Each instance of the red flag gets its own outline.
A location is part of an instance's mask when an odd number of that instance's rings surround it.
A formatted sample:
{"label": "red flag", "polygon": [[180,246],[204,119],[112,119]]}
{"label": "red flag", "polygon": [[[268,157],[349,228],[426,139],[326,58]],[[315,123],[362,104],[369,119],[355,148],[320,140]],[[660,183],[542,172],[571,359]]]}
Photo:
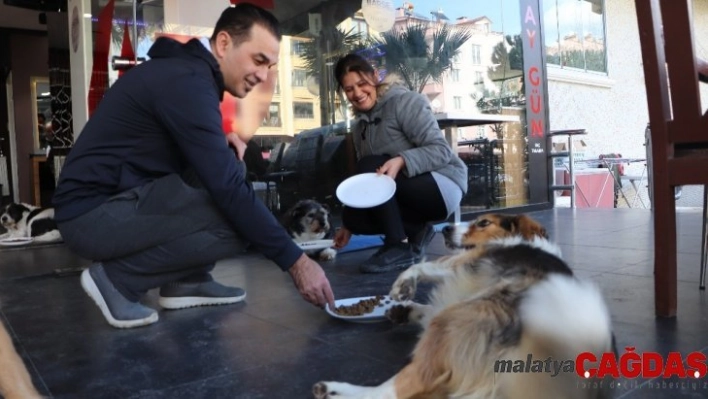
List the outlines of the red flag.
{"label": "red flag", "polygon": [[222,102],[220,104],[220,108],[222,115],[222,128],[225,134],[235,132],[236,128],[236,121],[238,117],[237,112],[237,99],[225,91]]}
{"label": "red flag", "polygon": [[[135,60],[135,52],[134,52],[130,37],[128,22],[126,21],[124,25],[124,32],[122,45],[121,52],[121,58],[126,59]],[[119,72],[119,78],[126,71],[121,69]]]}
{"label": "red flag", "polygon": [[111,37],[111,28],[114,11],[114,0],[109,0],[100,13],[98,19],[98,25],[93,56],[93,64],[88,97],[89,116],[91,116],[101,100],[108,88],[108,59]]}
{"label": "red flag", "polygon": [[239,3],[250,3],[265,9],[274,9],[274,0],[230,0],[231,5],[235,5]]}

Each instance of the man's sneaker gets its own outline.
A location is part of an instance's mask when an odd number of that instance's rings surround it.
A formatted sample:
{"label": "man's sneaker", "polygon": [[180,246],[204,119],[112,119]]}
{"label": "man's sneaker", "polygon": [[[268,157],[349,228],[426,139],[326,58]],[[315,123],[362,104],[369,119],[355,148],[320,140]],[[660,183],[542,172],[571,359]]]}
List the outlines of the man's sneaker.
{"label": "man's sneaker", "polygon": [[370,258],[360,266],[361,273],[381,273],[405,269],[410,266],[415,262],[416,258],[409,243],[398,243],[396,244],[386,244],[382,247]]}
{"label": "man's sneaker", "polygon": [[434,226],[431,224],[426,224],[423,230],[416,235],[411,242],[412,248],[417,261],[420,261],[425,256],[425,252],[427,247],[430,243],[434,237],[436,233]]}
{"label": "man's sneaker", "polygon": [[152,324],[158,321],[158,312],[138,302],[132,302],[127,299],[119,292],[108,278],[102,264],[95,263],[81,273],[81,285],[86,292],[98,306],[109,324],[117,328],[130,328]]}
{"label": "man's sneaker", "polygon": [[206,282],[194,283],[178,282],[168,283],[160,288],[159,299],[159,304],[166,309],[180,309],[199,306],[220,305],[237,303],[243,301],[246,296],[245,290],[237,287],[227,287],[215,281],[210,281]]}

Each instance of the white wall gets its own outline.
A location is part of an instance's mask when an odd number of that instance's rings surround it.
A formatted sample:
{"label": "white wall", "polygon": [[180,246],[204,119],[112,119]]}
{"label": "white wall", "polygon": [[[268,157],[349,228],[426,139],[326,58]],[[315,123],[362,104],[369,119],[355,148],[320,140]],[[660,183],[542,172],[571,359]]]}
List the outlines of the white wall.
{"label": "white wall", "polygon": [[68,20],[69,34],[70,68],[72,87],[72,118],[74,138],[77,139],[88,119],[88,95],[93,63],[93,41],[91,29],[91,20],[85,16],[91,15],[91,0],[69,0],[66,16]]}
{"label": "white wall", "polygon": [[[575,128],[586,128],[589,134],[583,138],[588,145],[586,155],[593,158],[602,153],[621,153],[624,157],[645,158],[644,134],[648,119],[647,105],[637,19],[633,0],[605,0],[606,8],[608,67],[608,77],[579,73],[575,74],[549,67],[549,91],[550,129],[555,130]],[[700,22],[708,20],[708,0],[694,0],[694,18],[698,55],[708,59],[708,25]],[[708,87],[702,86],[703,103],[708,105]],[[631,168],[642,168],[641,164],[634,164]]]}

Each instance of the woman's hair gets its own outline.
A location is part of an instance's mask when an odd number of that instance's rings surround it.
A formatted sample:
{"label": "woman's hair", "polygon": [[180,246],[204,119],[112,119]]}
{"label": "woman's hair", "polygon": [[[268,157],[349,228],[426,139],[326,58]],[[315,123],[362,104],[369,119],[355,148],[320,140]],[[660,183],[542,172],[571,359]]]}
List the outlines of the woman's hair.
{"label": "woman's hair", "polygon": [[334,73],[340,90],[342,89],[342,80],[345,75],[350,72],[356,72],[370,77],[373,79],[375,72],[374,67],[363,57],[354,53],[350,53],[339,60],[336,65]]}
{"label": "woman's hair", "polygon": [[215,41],[217,36],[222,30],[229,34],[236,45],[243,43],[249,39],[252,26],[257,24],[263,27],[271,33],[280,41],[282,36],[278,21],[270,12],[249,3],[240,3],[234,7],[230,7],[224,10],[217,22],[210,40]]}

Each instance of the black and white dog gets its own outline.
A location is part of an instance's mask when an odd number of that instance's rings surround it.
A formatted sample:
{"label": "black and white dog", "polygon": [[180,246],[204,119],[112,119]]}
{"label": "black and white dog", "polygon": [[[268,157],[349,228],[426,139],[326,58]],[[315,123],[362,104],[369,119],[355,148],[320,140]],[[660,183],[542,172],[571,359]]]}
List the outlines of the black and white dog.
{"label": "black and white dog", "polygon": [[57,242],[63,240],[54,220],[54,208],[40,208],[29,204],[21,203],[10,203],[4,207],[0,216],[0,223],[8,231],[0,236],[0,239],[32,237],[35,242]]}
{"label": "black and white dog", "polygon": [[[330,239],[334,236],[329,219],[329,208],[325,205],[313,200],[301,200],[286,212],[283,216],[281,222],[296,243],[300,243],[317,240]],[[317,256],[322,260],[330,260],[334,259],[337,253],[335,249],[331,248],[305,251],[310,256]]]}

